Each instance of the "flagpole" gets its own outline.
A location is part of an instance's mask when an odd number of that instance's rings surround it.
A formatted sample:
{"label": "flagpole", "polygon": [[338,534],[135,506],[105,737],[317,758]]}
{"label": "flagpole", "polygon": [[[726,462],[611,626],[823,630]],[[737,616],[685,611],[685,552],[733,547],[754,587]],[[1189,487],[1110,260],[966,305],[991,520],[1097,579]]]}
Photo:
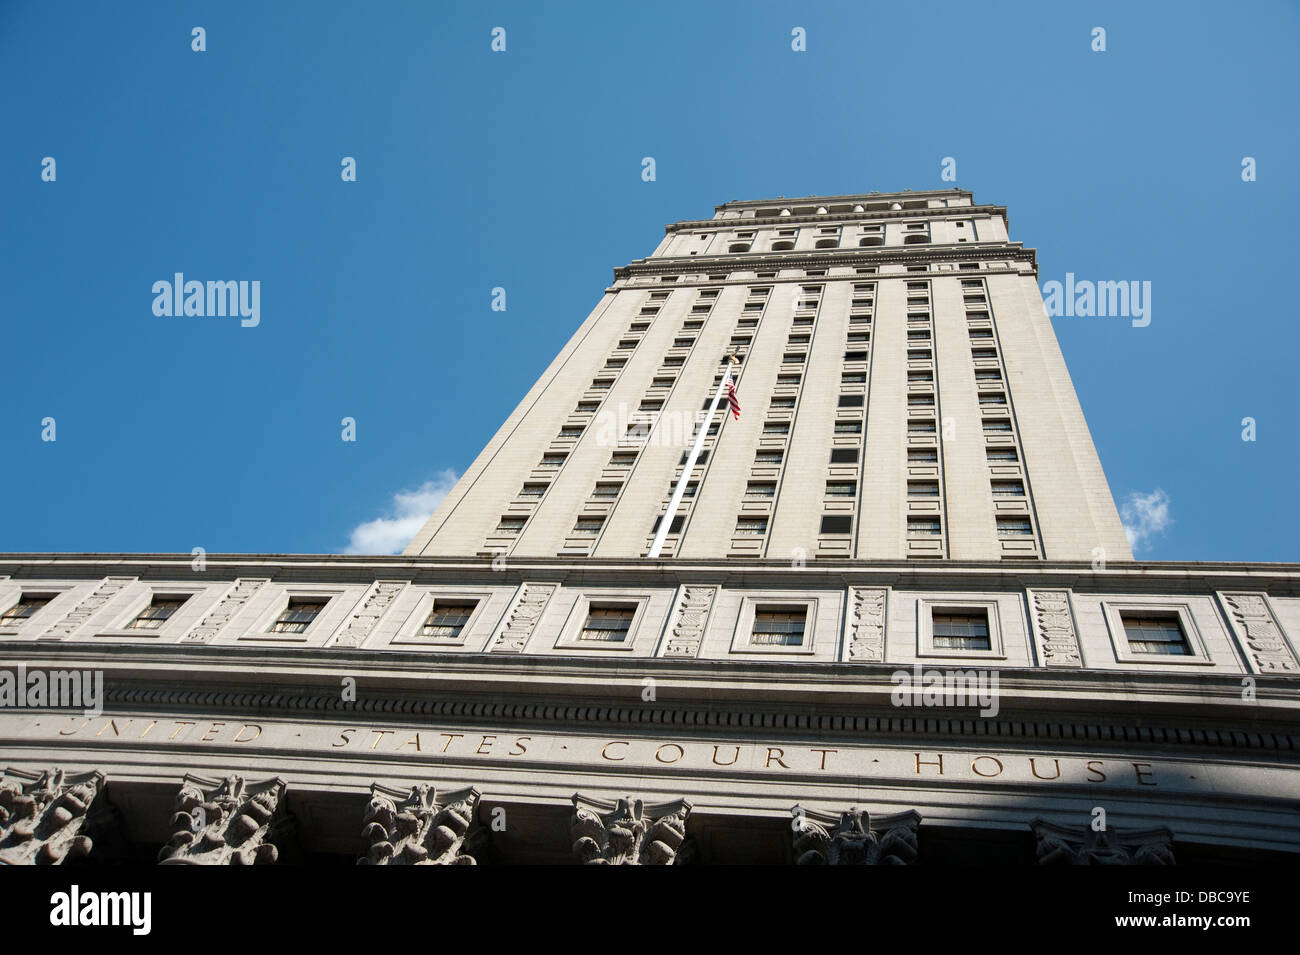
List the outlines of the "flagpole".
{"label": "flagpole", "polygon": [[706,434],[715,414],[726,386],[731,367],[739,363],[733,354],[726,357],[730,363],[720,382],[710,405],[707,417],[700,423],[693,447],[686,461],[681,475],[678,480],[667,510],[663,516],[648,554],[648,559],[658,558],[682,499],[691,473],[699,456]]}

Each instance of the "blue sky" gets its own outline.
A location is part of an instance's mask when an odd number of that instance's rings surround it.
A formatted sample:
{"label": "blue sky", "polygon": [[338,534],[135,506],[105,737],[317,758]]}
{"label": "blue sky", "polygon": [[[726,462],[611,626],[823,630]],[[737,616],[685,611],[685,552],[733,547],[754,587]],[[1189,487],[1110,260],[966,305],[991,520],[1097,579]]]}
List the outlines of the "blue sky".
{"label": "blue sky", "polygon": [[[1295,4],[693,3],[617,4],[9,3],[0,4],[0,264],[3,280],[4,375],[0,377],[0,551],[332,552],[378,546],[413,523],[451,474],[462,472],[597,301],[615,266],[650,253],[672,219],[706,217],[726,199],[941,188],[941,159],[957,159],[957,185],[1008,209],[1013,238],[1039,250],[1040,279],[1150,280],[1152,324],[1142,329],[1121,318],[1056,318],[1055,327],[1116,500],[1164,491],[1169,521],[1141,544],[1139,557],[1172,560],[1297,560],[1296,421],[1294,271],[1299,13]],[[173,276],[260,281],[260,321],[155,317],[151,286]],[[356,157],[357,182],[340,180],[341,157]],[[641,157],[656,157],[657,182],[641,181]],[[507,312],[489,309],[494,286],[508,289]],[[494,26],[506,28],[507,52],[490,51]],[[357,441],[340,440],[343,417],[357,420]],[[793,27],[806,29],[807,52],[791,51]],[[1254,156],[1258,181],[1242,182],[1241,162]],[[206,29],[206,52],[191,50],[192,27]],[[1106,52],[1091,50],[1093,27],[1106,28]],[[1242,418],[1256,419],[1257,441],[1242,441]],[[56,181],[41,181],[45,156],[56,159]],[[41,441],[44,418],[54,417],[57,441]]]}

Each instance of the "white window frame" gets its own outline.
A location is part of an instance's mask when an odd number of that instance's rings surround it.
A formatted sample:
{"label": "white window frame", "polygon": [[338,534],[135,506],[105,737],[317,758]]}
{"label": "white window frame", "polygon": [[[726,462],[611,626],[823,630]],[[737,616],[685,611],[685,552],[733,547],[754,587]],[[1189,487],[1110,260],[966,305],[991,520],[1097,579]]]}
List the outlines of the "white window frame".
{"label": "white window frame", "polygon": [[[397,632],[388,643],[392,646],[439,647],[464,647],[478,625],[494,591],[487,588],[425,588],[418,598],[416,604],[400,625]],[[420,631],[430,614],[437,599],[477,602],[458,638],[450,639],[419,635]]]}
{"label": "white window frame", "polygon": [[[1134,598],[1116,600],[1102,599],[1102,608],[1116,661],[1121,663],[1159,669],[1167,665],[1184,666],[1213,666],[1189,604],[1170,600]],[[1142,614],[1176,614],[1191,653],[1185,655],[1141,653],[1131,650],[1121,613]]]}
{"label": "white window frame", "polygon": [[[181,585],[176,587],[151,584],[127,605],[127,611],[116,616],[112,626],[95,630],[93,635],[126,638],[156,639],[160,637],[175,637],[195,622],[185,613],[194,599],[206,591],[202,588]],[[154,598],[161,597],[185,597],[185,602],[160,628],[153,630],[131,628],[130,624],[151,604]],[[188,626],[181,626],[180,620],[190,619]]]}
{"label": "white window frame", "polygon": [[[579,593],[553,645],[555,650],[590,650],[600,652],[631,652],[637,649],[637,642],[640,636],[647,606],[652,595],[650,591],[619,591],[605,593],[597,591],[584,591]],[[635,604],[635,610],[624,641],[620,643],[581,639],[580,635],[585,625],[592,603],[603,604]]]}
{"label": "white window frame", "polygon": [[[816,653],[817,626],[818,612],[822,597],[805,593],[757,592],[740,595],[741,604],[729,651],[733,654],[797,655],[810,656]],[[756,613],[760,606],[801,606],[805,607],[805,625],[803,642],[799,645],[755,644],[751,642]]]}
{"label": "white window frame", "polygon": [[[971,660],[1005,660],[1007,657],[1003,639],[999,602],[996,598],[938,597],[923,597],[917,599],[917,656],[923,658],[941,658]],[[933,612],[956,611],[985,611],[989,629],[989,650],[956,649],[934,647]]]}

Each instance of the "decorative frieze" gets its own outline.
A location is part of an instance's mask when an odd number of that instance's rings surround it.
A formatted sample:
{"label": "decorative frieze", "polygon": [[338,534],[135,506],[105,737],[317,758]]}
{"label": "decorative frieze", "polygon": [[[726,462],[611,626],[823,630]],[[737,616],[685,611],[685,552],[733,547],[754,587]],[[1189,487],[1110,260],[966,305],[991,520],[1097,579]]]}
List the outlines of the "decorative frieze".
{"label": "decorative frieze", "polygon": [[92,849],[92,840],[86,832],[89,810],[104,788],[105,775],[99,770],[70,775],[57,768],[35,773],[9,768],[0,778],[0,865],[58,865],[85,857]]}
{"label": "decorative frieze", "polygon": [[1175,860],[1171,847],[1173,834],[1167,827],[1144,830],[1122,831],[1114,829],[1094,829],[1091,824],[1068,826],[1051,823],[1036,817],[1029,824],[1037,839],[1036,856],[1040,865],[1174,865]]}
{"label": "decorative frieze", "polygon": [[530,584],[526,583],[521,586],[519,595],[506,618],[506,623],[494,640],[492,650],[500,652],[522,652],[549,600],[558,587],[553,584]]}
{"label": "decorative frieze", "polygon": [[917,812],[910,811],[872,819],[867,811],[853,807],[839,814],[813,812],[796,806],[792,809],[796,863],[802,865],[904,865],[914,863],[918,853],[917,831],[921,818]]}
{"label": "decorative frieze", "polygon": [[1048,667],[1082,667],[1080,646],[1070,606],[1068,593],[1064,591],[1030,590],[1029,596],[1044,664]]}
{"label": "decorative frieze", "polygon": [[676,658],[694,658],[698,655],[707,622],[718,588],[711,586],[684,586],[675,612],[669,635],[664,647],[662,656]]}
{"label": "decorative frieze", "polygon": [[683,863],[686,822],[692,805],[684,799],[669,803],[647,806],[639,799],[625,797],[611,803],[574,794],[573,799],[574,810],[571,831],[574,855],[584,864],[605,865],[670,865]]}
{"label": "decorative frieze", "polygon": [[118,594],[124,588],[139,579],[135,577],[110,577],[105,578],[93,592],[84,598],[58,622],[52,626],[41,635],[41,639],[63,639],[69,636]]}
{"label": "decorative frieze", "polygon": [[473,787],[448,794],[439,794],[432,785],[419,784],[408,790],[395,789],[376,783],[371,785],[371,798],[366,809],[363,826],[363,837],[368,847],[365,854],[358,858],[359,865],[475,865],[477,860],[462,850],[480,799],[480,792]]}
{"label": "decorative frieze", "polygon": [[847,651],[847,659],[851,662],[876,663],[884,661],[884,648],[886,604],[886,590],[852,587],[850,595],[849,641]]}
{"label": "decorative frieze", "polygon": [[1230,619],[1239,639],[1248,652],[1255,670],[1262,673],[1286,673],[1300,671],[1300,667],[1269,604],[1266,595],[1262,593],[1225,592],[1219,595],[1229,611]]}
{"label": "decorative frieze", "polygon": [[241,578],[236,580],[231,588],[218,604],[180,641],[184,643],[194,643],[205,644],[211,641],[247,603],[248,601],[269,579],[265,578]]}
{"label": "decorative frieze", "polygon": [[354,611],[332,642],[333,646],[349,648],[359,648],[365,641],[389,607],[406,586],[404,581],[377,581],[370,590],[358,609]]}
{"label": "decorative frieze", "polygon": [[158,855],[161,864],[239,865],[270,864],[278,859],[278,849],[267,839],[286,790],[286,784],[279,776],[249,785],[241,776],[233,775],[217,780],[187,774],[177,796],[171,824],[174,834]]}

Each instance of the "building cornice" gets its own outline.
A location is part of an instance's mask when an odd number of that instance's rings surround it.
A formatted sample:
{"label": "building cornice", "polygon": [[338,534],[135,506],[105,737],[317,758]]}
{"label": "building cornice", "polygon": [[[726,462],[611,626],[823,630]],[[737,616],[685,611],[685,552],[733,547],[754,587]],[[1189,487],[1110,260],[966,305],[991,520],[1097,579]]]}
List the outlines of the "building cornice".
{"label": "building cornice", "polygon": [[[1029,745],[1095,751],[1109,744],[1144,744],[1230,751],[1257,750],[1275,762],[1300,759],[1299,704],[1293,681],[1280,677],[1258,676],[1258,702],[1243,703],[1239,675],[1138,673],[1103,670],[1000,670],[998,714],[982,719],[973,708],[899,708],[890,702],[899,666],[862,664],[752,664],[723,661],[638,660],[633,668],[624,661],[588,658],[498,657],[441,652],[432,668],[427,654],[401,651],[225,646],[160,647],[131,645],[37,644],[0,641],[0,667],[19,657],[30,668],[103,670],[107,715],[139,709],[221,717],[343,720],[350,716],[403,724],[429,719],[586,727],[589,731],[634,730],[660,725],[687,732],[834,736],[938,740],[963,740],[1007,746]],[[339,691],[339,674],[351,675],[364,690],[355,702],[344,702]],[[655,681],[657,702],[642,701],[646,678]]]}
{"label": "building cornice", "polygon": [[[923,217],[969,218],[973,215],[995,215],[1007,220],[1007,207],[995,205],[974,205],[915,209],[889,210],[874,210],[861,212],[835,213],[697,220],[683,220],[665,224],[665,232],[669,234],[680,231],[710,229],[722,231],[733,231],[737,229],[748,229],[753,226],[787,226],[791,224],[824,224],[828,222],[849,222],[863,220],[892,219],[912,219]],[[880,201],[878,196],[871,201]]]}
{"label": "building cornice", "polygon": [[656,275],[687,272],[702,273],[713,271],[759,271],[801,268],[825,268],[841,266],[945,262],[978,259],[1029,263],[1036,275],[1036,250],[1024,248],[1017,243],[987,243],[861,248],[837,250],[739,253],[711,256],[693,256],[653,257],[634,261],[614,270],[615,280],[640,275]]}
{"label": "building cornice", "polygon": [[776,205],[789,205],[813,203],[817,204],[855,202],[859,203],[898,200],[908,200],[936,198],[964,197],[973,200],[973,192],[955,187],[936,190],[906,190],[895,192],[873,192],[865,194],[854,194],[819,196],[782,197],[741,200],[731,200],[715,207],[716,211],[755,206]]}
{"label": "building cornice", "polygon": [[950,586],[969,581],[982,587],[1023,584],[1084,587],[1088,589],[1219,584],[1230,587],[1295,589],[1300,583],[1300,564],[1253,562],[1179,562],[1109,561],[1100,569],[1085,561],[927,561],[816,559],[796,568],[787,560],[668,559],[531,557],[512,555],[503,565],[488,558],[397,555],[369,556],[318,554],[206,554],[203,570],[195,570],[193,555],[153,553],[32,553],[0,554],[0,575],[21,579],[48,579],[62,576],[90,578],[123,574],[151,578],[213,580],[285,574],[295,577],[366,580],[457,576],[505,581],[525,578],[569,583],[623,576],[655,578],[666,585],[687,582],[715,582],[729,586],[784,585],[815,580],[825,586],[892,585]]}

